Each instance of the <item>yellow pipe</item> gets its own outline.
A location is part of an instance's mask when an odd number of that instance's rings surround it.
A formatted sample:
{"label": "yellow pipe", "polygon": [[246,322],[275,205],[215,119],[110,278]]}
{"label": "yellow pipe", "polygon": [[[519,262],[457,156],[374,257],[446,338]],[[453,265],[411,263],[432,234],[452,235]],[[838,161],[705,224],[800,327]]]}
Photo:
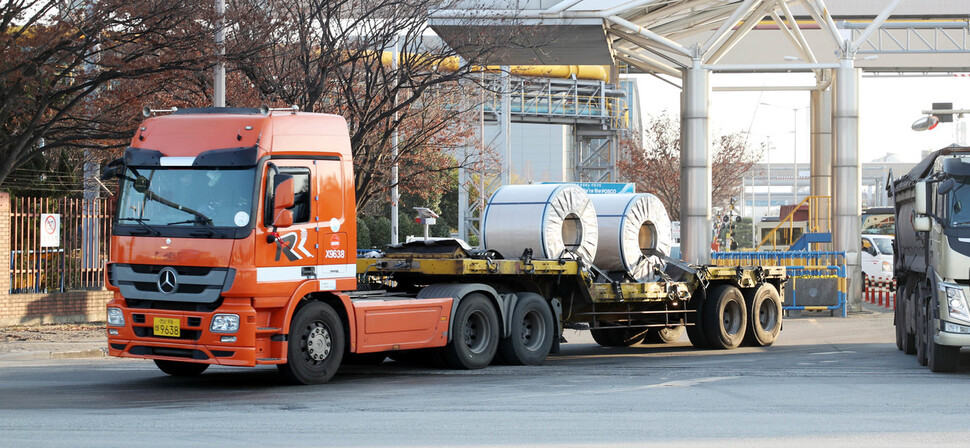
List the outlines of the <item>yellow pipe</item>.
{"label": "yellow pipe", "polygon": [[[512,65],[508,67],[511,74],[517,76],[568,79],[575,75],[576,79],[609,81],[609,66],[589,65]],[[421,55],[417,55],[401,53],[398,58],[412,58],[420,65],[437,66],[439,70],[452,71],[458,70],[461,62],[457,56],[449,57],[438,60]],[[472,72],[501,72],[501,66],[495,65],[487,66],[472,66]],[[385,66],[391,66],[393,61],[393,51],[384,51],[381,56],[382,62]]]}

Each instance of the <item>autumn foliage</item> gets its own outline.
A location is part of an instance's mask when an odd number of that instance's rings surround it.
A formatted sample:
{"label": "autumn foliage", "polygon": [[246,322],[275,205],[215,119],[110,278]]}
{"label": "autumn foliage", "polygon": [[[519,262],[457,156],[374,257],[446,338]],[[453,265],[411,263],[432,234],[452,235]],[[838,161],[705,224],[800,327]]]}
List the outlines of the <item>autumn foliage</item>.
{"label": "autumn foliage", "polygon": [[[659,197],[665,205],[672,220],[680,220],[680,134],[679,123],[668,115],[659,115],[651,118],[644,132],[644,142],[635,137],[624,140],[621,144],[622,157],[617,166],[620,175],[628,181],[636,183],[637,191],[651,193]],[[761,156],[749,146],[744,134],[735,133],[714,137],[712,143],[712,204],[716,206],[728,204],[730,198],[739,196],[743,177],[755,165]]]}

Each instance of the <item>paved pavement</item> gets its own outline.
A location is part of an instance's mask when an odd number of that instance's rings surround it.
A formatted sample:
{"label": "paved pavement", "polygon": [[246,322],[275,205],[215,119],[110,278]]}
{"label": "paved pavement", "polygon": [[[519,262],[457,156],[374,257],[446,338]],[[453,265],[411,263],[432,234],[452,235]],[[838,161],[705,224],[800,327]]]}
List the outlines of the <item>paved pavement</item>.
{"label": "paved pavement", "polygon": [[966,422],[970,399],[965,392],[970,373],[966,352],[959,374],[936,375],[894,347],[891,313],[869,306],[872,312],[843,319],[808,315],[787,320],[777,345],[766,348],[743,348],[731,351],[693,350],[685,339],[675,344],[612,349],[595,346],[585,332],[570,332],[562,353],[535,367],[494,366],[478,371],[442,370],[388,363],[375,367],[344,368],[328,385],[294,387],[281,384],[274,368],[213,368],[196,379],[164,377],[150,362],[109,358],[55,359],[43,355],[0,358],[0,446],[224,446],[497,446],[520,445],[549,446],[749,446],[753,445],[810,446],[866,446],[961,445],[970,435]]}

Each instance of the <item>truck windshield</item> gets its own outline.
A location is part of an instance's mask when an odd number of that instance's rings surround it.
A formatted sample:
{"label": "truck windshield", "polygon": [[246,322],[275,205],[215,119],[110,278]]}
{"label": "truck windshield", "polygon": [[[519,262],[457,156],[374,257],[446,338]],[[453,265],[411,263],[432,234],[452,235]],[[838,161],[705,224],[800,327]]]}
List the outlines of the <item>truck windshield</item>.
{"label": "truck windshield", "polygon": [[256,168],[235,169],[211,168],[128,167],[122,178],[118,206],[117,220],[119,224],[136,224],[146,226],[185,226],[200,225],[210,227],[245,227],[250,223],[252,212],[252,199]]}
{"label": "truck windshield", "polygon": [[891,255],[893,254],[892,239],[890,238],[873,238],[872,240],[874,244],[877,248],[880,254]]}
{"label": "truck windshield", "polygon": [[949,217],[950,225],[954,227],[970,226],[970,188],[964,181],[970,180],[967,178],[956,178],[957,182],[954,188],[948,193],[949,207]]}

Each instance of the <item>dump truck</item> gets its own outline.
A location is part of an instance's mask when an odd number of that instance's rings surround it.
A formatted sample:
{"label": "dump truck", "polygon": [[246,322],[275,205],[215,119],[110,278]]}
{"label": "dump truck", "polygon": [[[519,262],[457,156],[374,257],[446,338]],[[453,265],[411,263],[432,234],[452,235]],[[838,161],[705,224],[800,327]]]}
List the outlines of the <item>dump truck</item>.
{"label": "dump truck", "polygon": [[140,125],[124,155],[106,166],[102,177],[119,180],[106,283],[115,296],[107,305],[107,337],[110,356],[150,359],[167,375],[200,375],[209,365],[240,366],[276,365],[286,380],[300,384],[326,383],[342,364],[420,357],[458,369],[478,369],[497,361],[509,364],[540,364],[560,347],[564,328],[588,328],[599,345],[628,346],[649,337],[668,341],[685,330],[693,346],[728,350],[744,343],[761,346],[773,344],[781,328],[785,267],[722,267],[689,265],[669,258],[653,281],[639,281],[615,272],[606,272],[567,251],[553,258],[533,257],[532,247],[513,254],[472,248],[460,240],[422,240],[391,246],[366,258],[358,257],[353,161],[346,121],[340,116],[263,108],[198,108],[153,115]]}
{"label": "dump truck", "polygon": [[955,145],[931,153],[910,171],[887,184],[887,189],[894,203],[896,230],[894,264],[894,273],[897,284],[897,297],[894,318],[896,345],[907,354],[915,354],[920,364],[929,366],[933,372],[949,372],[958,369],[960,348],[970,345],[970,311],[966,300],[970,290],[970,153],[970,148]]}

